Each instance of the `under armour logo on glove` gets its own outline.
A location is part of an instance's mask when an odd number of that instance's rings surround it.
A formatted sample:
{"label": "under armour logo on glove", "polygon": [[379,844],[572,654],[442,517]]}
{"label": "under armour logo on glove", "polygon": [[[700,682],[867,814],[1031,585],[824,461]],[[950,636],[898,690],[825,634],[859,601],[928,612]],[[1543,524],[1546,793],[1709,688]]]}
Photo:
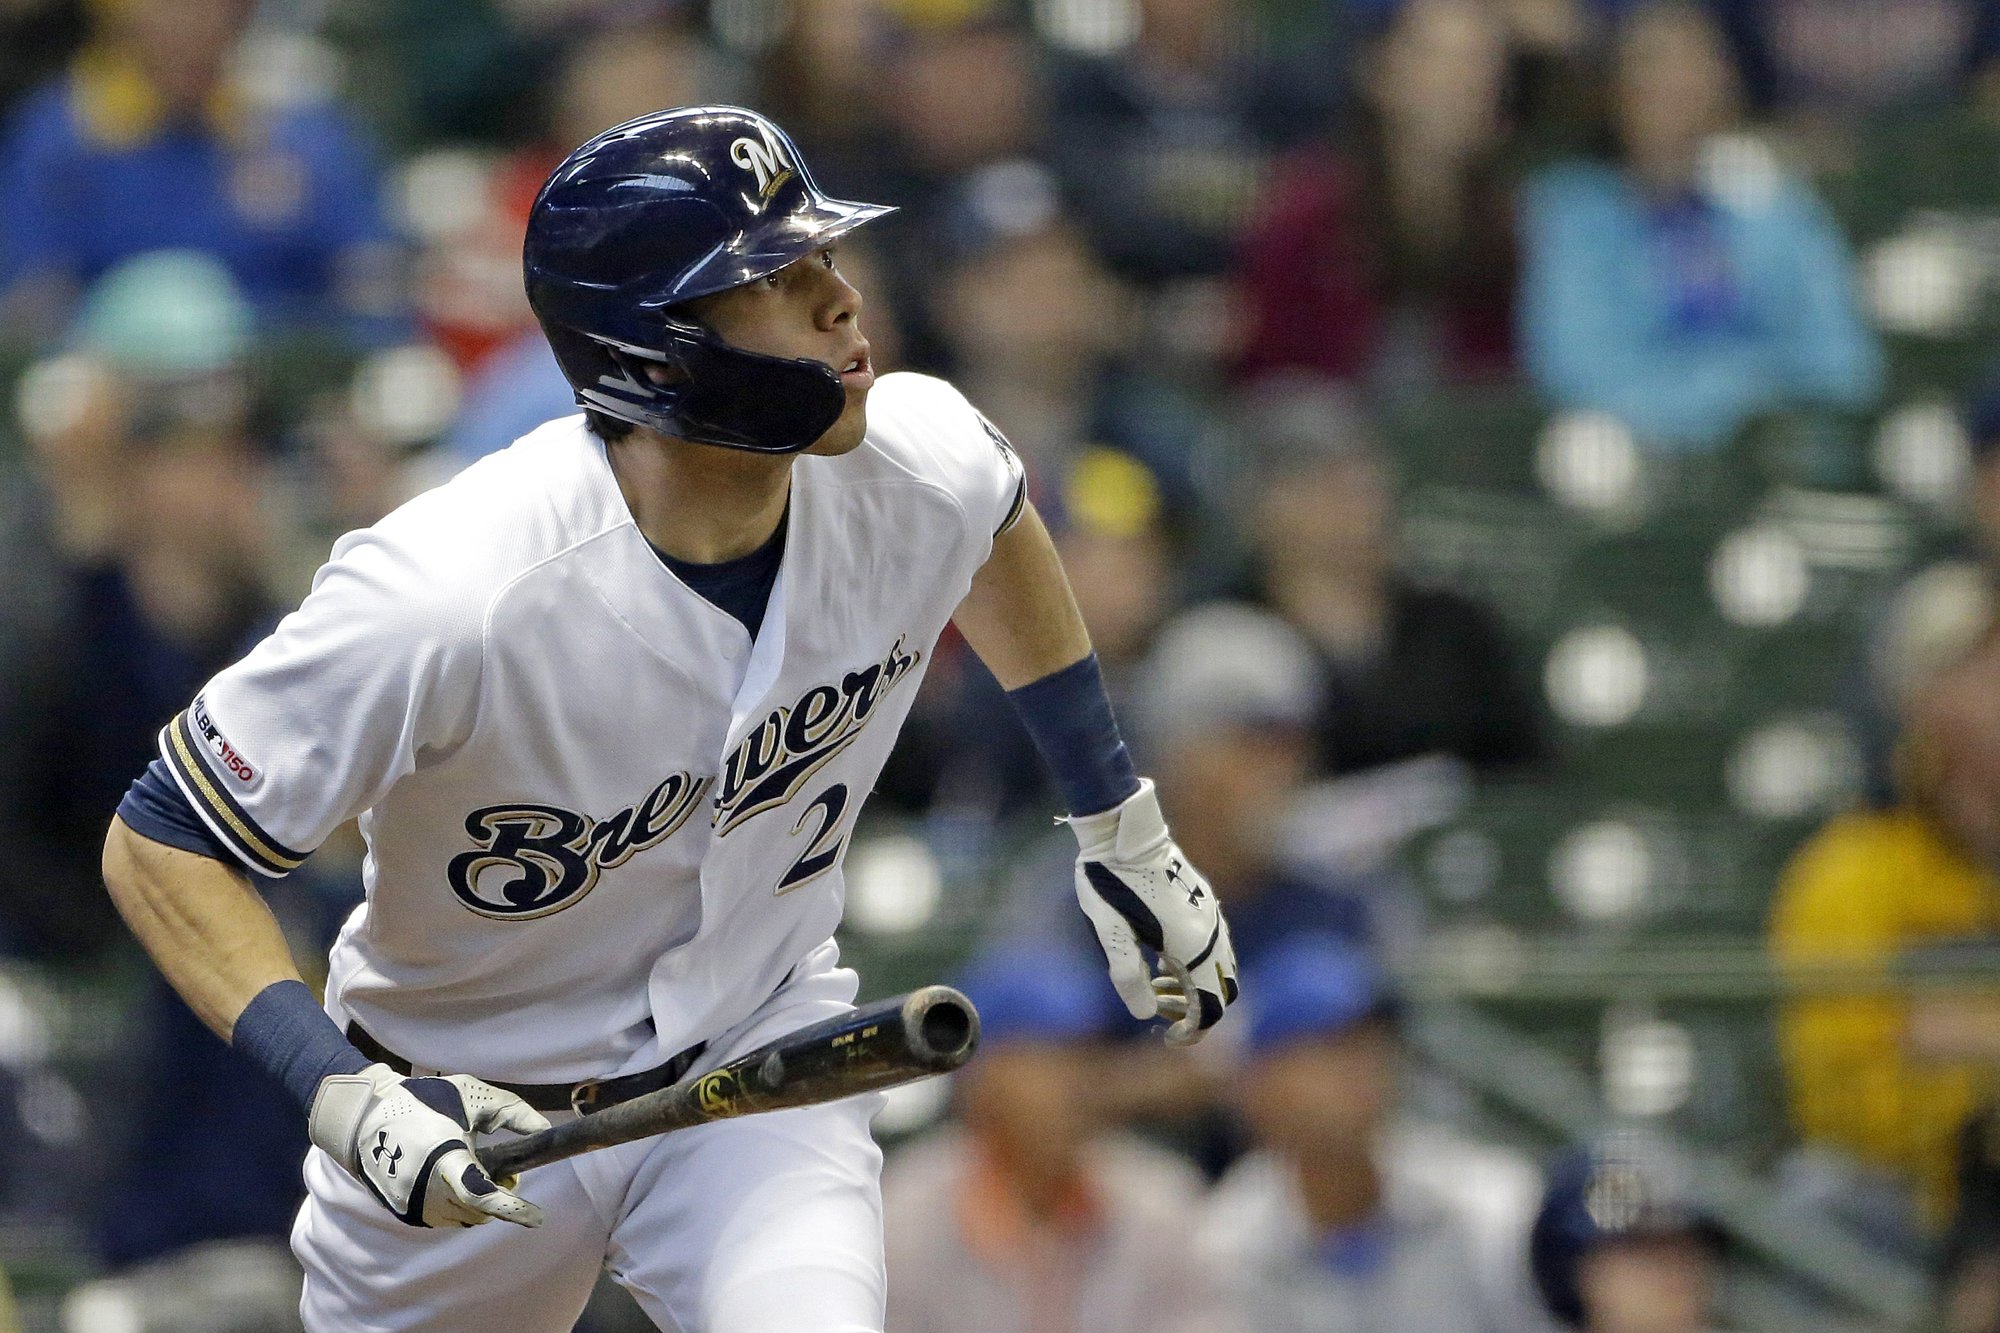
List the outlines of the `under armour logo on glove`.
{"label": "under armour logo on glove", "polygon": [[[1169,835],[1151,780],[1142,780],[1139,791],[1112,810],[1068,820],[1081,845],[1075,880],[1079,903],[1097,932],[1114,984],[1130,1012],[1139,1019],[1162,1016],[1175,1020],[1166,1035],[1171,1045],[1191,1044],[1219,1020],[1238,995],[1237,967],[1227,925],[1205,879],[1185,859]],[[1161,975],[1154,975],[1141,951],[1141,945],[1155,954]]]}
{"label": "under armour logo on glove", "polygon": [[1205,894],[1204,888],[1198,879],[1190,883],[1184,880],[1182,873],[1185,868],[1185,863],[1180,857],[1175,857],[1169,863],[1165,871],[1168,881],[1180,887],[1186,892],[1190,907],[1198,907]]}
{"label": "under armour logo on glove", "polygon": [[[541,1210],[512,1191],[512,1180],[495,1183],[480,1167],[470,1148],[471,1135],[502,1129],[524,1134],[548,1127],[548,1121],[519,1098],[468,1076],[404,1078],[380,1063],[353,1075],[332,1075],[321,1082],[308,1117],[311,1140],[363,1184],[401,1221],[414,1226],[471,1226],[499,1218],[529,1227],[541,1225]],[[397,1169],[406,1156],[418,1165],[410,1172]]]}

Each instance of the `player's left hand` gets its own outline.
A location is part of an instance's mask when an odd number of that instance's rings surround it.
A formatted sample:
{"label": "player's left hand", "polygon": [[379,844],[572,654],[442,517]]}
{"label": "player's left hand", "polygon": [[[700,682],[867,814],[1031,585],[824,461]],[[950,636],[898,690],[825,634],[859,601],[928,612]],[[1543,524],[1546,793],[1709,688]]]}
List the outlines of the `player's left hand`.
{"label": "player's left hand", "polygon": [[322,1080],[308,1115],[310,1139],[365,1185],[400,1220],[415,1227],[472,1226],[499,1219],[533,1228],[544,1220],[540,1208],[512,1192],[512,1178],[495,1184],[480,1166],[470,1149],[470,1134],[505,1129],[524,1134],[550,1127],[548,1120],[519,1097],[467,1075],[405,1078],[379,1062],[354,1075],[332,1075]]}
{"label": "player's left hand", "polygon": [[[1188,863],[1169,833],[1151,779],[1142,779],[1139,791],[1114,809],[1068,820],[1082,847],[1074,872],[1077,896],[1103,947],[1114,986],[1134,1018],[1168,1017],[1175,1020],[1165,1035],[1169,1045],[1187,1045],[1197,1041],[1238,997],[1237,967],[1228,929],[1208,881]],[[1141,951],[1142,943],[1155,954],[1161,974],[1154,976]]]}

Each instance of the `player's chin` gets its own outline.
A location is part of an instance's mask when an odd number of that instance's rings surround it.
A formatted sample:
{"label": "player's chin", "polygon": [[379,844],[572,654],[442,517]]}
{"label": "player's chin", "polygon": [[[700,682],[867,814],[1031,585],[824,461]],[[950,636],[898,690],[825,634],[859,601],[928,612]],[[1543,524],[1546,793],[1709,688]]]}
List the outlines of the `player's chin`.
{"label": "player's chin", "polygon": [[866,432],[866,389],[857,390],[850,388],[846,405],[841,415],[829,429],[803,452],[812,456],[839,456],[851,452],[861,444]]}

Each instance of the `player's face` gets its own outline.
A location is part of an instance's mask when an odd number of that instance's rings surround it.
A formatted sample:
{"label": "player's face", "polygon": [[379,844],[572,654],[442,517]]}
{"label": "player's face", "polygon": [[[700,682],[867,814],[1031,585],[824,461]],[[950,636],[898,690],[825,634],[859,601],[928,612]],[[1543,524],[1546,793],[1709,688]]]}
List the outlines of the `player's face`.
{"label": "player's face", "polygon": [[838,456],[858,447],[865,430],[865,399],[876,378],[869,357],[869,344],[857,326],[864,300],[839,272],[831,245],[760,280],[691,303],[694,314],[727,343],[746,351],[781,357],[822,361],[839,375],[847,400],[841,416],[805,453]]}

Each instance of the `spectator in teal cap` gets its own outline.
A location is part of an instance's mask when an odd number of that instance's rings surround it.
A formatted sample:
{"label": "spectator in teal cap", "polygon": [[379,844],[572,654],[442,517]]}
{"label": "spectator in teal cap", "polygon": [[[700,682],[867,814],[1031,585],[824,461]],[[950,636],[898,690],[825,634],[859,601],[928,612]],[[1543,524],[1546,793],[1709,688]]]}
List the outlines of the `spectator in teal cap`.
{"label": "spectator in teal cap", "polygon": [[248,349],[252,318],[250,307],[227,268],[211,256],[194,250],[158,250],[139,255],[115,267],[90,291],[76,321],[74,340],[119,367],[156,378],[208,374],[238,364]]}
{"label": "spectator in teal cap", "polygon": [[159,250],[136,256],[112,268],[87,292],[70,333],[69,344],[116,378],[130,424],[145,435],[186,423],[236,434],[244,429],[250,401],[244,367],[255,316],[230,271],[212,256],[194,250]]}
{"label": "spectator in teal cap", "polygon": [[[20,817],[44,834],[65,823],[49,813],[68,799],[33,773],[39,729],[69,720],[46,741],[62,751],[76,799],[73,855],[81,903],[99,899],[95,829],[115,775],[146,763],[163,709],[239,652],[244,635],[267,614],[268,531],[261,451],[250,437],[242,366],[251,318],[241,287],[220,263],[196,252],[172,251],[139,255],[113,267],[86,293],[61,355],[29,368],[16,397],[29,454],[27,474],[0,484],[0,549],[21,585],[39,590],[7,623],[6,649],[23,645],[22,660],[63,664],[47,680],[13,672],[0,690],[0,720],[21,708],[14,762],[27,766],[17,787],[0,760],[0,790],[36,793],[38,815]],[[54,857],[27,854],[34,843],[10,842],[43,880]],[[14,911],[42,894],[25,889],[5,896]]]}
{"label": "spectator in teal cap", "polygon": [[[129,566],[172,565],[157,581],[180,589],[156,613],[185,642],[206,642],[212,634],[225,634],[233,651],[255,616],[262,616],[274,533],[267,529],[262,445],[251,433],[247,358],[254,315],[242,287],[221,262],[195,250],[160,250],[134,256],[111,267],[85,294],[67,341],[77,366],[90,366],[97,374],[77,374],[75,419],[101,413],[101,431],[32,431],[61,504],[96,505],[112,515],[97,558],[114,554]],[[86,462],[97,468],[85,485]]]}
{"label": "spectator in teal cap", "polygon": [[[0,623],[0,698],[0,840],[11,852],[0,872],[0,956],[100,966],[124,935],[105,902],[98,864],[105,810],[155,754],[159,720],[242,650],[246,637],[270,615],[271,512],[267,454],[249,428],[243,367],[252,319],[248,298],[225,266],[200,252],[170,251],[137,255],[113,266],[85,294],[60,355],[29,369],[17,398],[30,452],[23,472],[0,475],[0,556],[15,590]],[[131,1141],[129,1161],[93,1162],[80,1174],[106,1202],[94,1230],[98,1258],[111,1270],[219,1237],[264,1237],[278,1254],[302,1194],[297,1164],[306,1146],[300,1122],[281,1108],[285,1094],[205,1029],[164,984],[150,984],[127,1001],[140,1082],[159,1095],[120,1111]],[[302,935],[320,928],[312,913],[335,910],[302,881],[270,895],[272,908]],[[193,1128],[172,1110],[213,1098],[227,1087],[228,1125]],[[218,1170],[211,1134],[221,1132],[231,1142],[230,1170]],[[27,1169],[4,1152],[0,1173]],[[67,1174],[65,1161],[35,1166]]]}
{"label": "spectator in teal cap", "polygon": [[1202,1186],[1192,1167],[1159,1149],[1107,1130],[1096,1089],[1105,1067],[1100,1047],[1123,1012],[1098,966],[1053,946],[1015,945],[984,953],[970,965],[960,984],[981,1012],[981,1053],[957,1078],[955,1126],[905,1150],[890,1162],[883,1179],[889,1285],[887,1333],[1158,1333],[1211,1333],[1209,1288],[1187,1245]]}
{"label": "spectator in teal cap", "polygon": [[1341,936],[1300,934],[1269,950],[1245,976],[1245,993],[1256,1001],[1248,1013],[1242,1107],[1257,1144],[1218,1184],[1203,1224],[1201,1250],[1209,1269],[1229,1279],[1221,1304],[1257,1333],[1343,1333],[1390,1328],[1421,1333],[1524,1333],[1549,1327],[1532,1294],[1523,1255],[1540,1185],[1532,1167],[1498,1150],[1408,1118],[1399,1106],[1400,1000],[1377,960]]}

